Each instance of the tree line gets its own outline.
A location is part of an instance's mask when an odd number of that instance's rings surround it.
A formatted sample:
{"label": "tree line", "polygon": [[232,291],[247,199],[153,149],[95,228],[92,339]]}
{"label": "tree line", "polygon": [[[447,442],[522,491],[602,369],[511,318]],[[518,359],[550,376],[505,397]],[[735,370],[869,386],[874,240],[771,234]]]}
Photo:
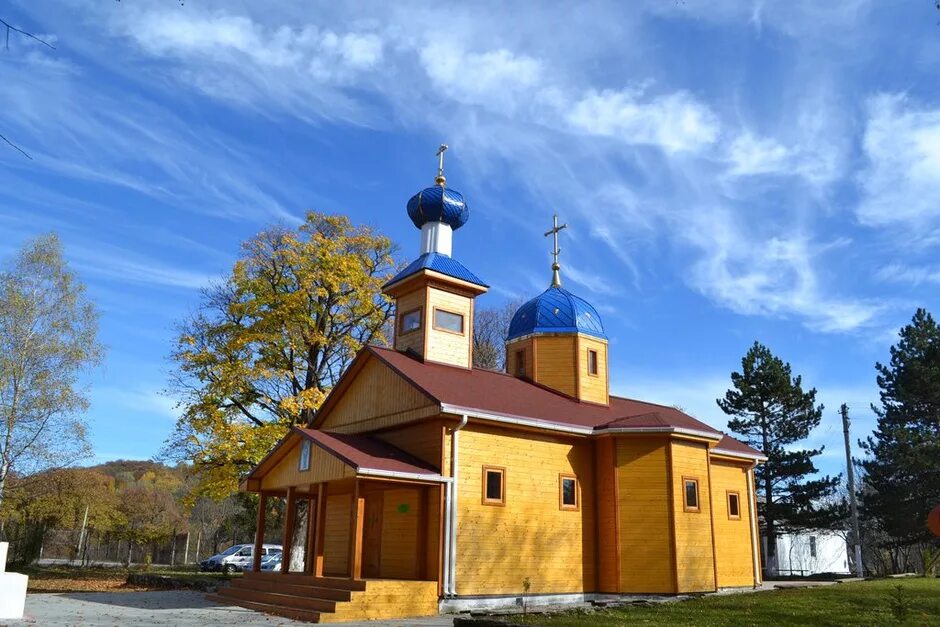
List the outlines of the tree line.
{"label": "tree line", "polygon": [[[89,467],[57,468],[23,477],[12,476],[8,485],[8,495],[0,512],[0,530],[11,543],[10,561],[15,564],[28,564],[40,558],[62,560],[81,565],[105,563],[142,564],[156,563],[192,564],[232,544],[252,541],[257,503],[246,495],[231,495],[225,499],[191,498],[191,488],[194,481],[190,466],[182,465],[173,467],[151,461],[119,460]],[[270,515],[273,525],[279,524],[282,508],[275,507]]]}
{"label": "tree line", "polygon": [[[247,241],[230,273],[202,292],[196,312],[180,322],[170,356],[173,367],[168,393],[179,402],[180,417],[159,458],[178,469],[118,477],[102,470],[69,468],[88,452],[83,413],[88,404],[77,385],[78,376],[101,361],[102,350],[96,340],[97,314],[77,276],[69,270],[54,235],[31,242],[0,274],[0,509],[0,536],[34,525],[38,530],[87,528],[89,537],[118,539],[139,547],[177,536],[214,503],[236,503],[226,516],[252,528],[254,500],[237,492],[238,481],[292,425],[306,424],[362,346],[389,343],[394,307],[380,289],[399,267],[393,242],[370,227],[352,224],[348,218],[311,212],[299,228],[271,227]],[[900,332],[889,363],[875,365],[881,394],[876,431],[861,442],[865,456],[858,461],[866,558],[884,572],[932,567],[939,545],[926,529],[927,512],[940,501],[940,333],[931,315],[921,308]],[[717,405],[729,416],[728,429],[768,458],[755,469],[762,528],[769,541],[786,530],[846,527],[846,499],[840,476],[821,476],[814,461],[824,450],[804,445],[825,414],[816,391],[767,347],[755,341],[730,379],[730,388]],[[501,307],[476,309],[473,341],[476,367],[505,368],[503,342],[516,302]],[[49,491],[7,497],[8,484],[35,481]],[[773,562],[771,540],[766,561]],[[89,495],[84,508],[79,494]]]}

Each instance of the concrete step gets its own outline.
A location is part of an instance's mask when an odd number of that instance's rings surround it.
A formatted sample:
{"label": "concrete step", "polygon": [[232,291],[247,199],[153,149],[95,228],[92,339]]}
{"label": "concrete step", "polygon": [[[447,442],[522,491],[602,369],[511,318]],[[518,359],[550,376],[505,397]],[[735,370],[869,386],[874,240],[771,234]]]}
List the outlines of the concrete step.
{"label": "concrete step", "polygon": [[312,610],[290,607],[285,607],[250,601],[215,594],[211,594],[205,597],[220,604],[229,605],[236,605],[244,608],[262,612],[296,620],[314,623],[320,623],[320,613]]}

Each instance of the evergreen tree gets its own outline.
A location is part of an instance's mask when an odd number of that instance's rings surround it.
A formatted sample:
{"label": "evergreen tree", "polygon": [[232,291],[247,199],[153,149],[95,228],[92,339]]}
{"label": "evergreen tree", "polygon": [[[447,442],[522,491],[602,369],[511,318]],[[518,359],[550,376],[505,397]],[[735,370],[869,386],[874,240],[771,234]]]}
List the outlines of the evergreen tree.
{"label": "evergreen tree", "polygon": [[863,510],[891,539],[895,546],[907,546],[934,541],[925,524],[930,509],[940,503],[940,327],[926,310],[918,309],[910,324],[901,329],[898,343],[890,348],[890,365],[876,364],[881,407],[871,406],[877,416],[877,427],[873,435],[859,443],[871,456],[862,462],[869,490],[864,495]]}
{"label": "evergreen tree", "polygon": [[790,365],[773,355],[767,347],[755,342],[742,360],[742,371],[731,373],[733,387],[717,403],[724,412],[732,417],[728,423],[729,428],[751,446],[761,451],[768,460],[755,468],[756,491],[764,497],[762,510],[767,540],[766,569],[771,570],[776,568],[776,539],[779,532],[791,529],[830,527],[842,508],[833,504],[831,499],[840,479],[827,476],[810,478],[818,472],[812,459],[824,449],[795,450],[792,446],[808,437],[812,429],[820,424],[824,406],[816,404],[816,389],[804,392],[801,376],[792,377]]}

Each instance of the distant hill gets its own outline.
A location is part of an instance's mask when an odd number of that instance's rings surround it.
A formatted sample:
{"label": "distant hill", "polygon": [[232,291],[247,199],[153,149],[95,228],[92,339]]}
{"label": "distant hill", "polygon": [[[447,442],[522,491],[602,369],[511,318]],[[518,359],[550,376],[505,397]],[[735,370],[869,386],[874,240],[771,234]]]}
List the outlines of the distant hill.
{"label": "distant hill", "polygon": [[151,478],[160,477],[171,477],[180,482],[185,481],[190,471],[190,467],[183,464],[171,466],[152,460],[126,460],[122,459],[110,461],[87,468],[112,477],[119,485],[137,482],[146,475]]}

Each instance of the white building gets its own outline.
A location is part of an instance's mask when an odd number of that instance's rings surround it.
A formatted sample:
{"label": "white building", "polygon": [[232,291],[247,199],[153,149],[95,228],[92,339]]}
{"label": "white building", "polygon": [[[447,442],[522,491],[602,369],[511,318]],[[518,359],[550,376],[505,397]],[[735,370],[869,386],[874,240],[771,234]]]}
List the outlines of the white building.
{"label": "white building", "polygon": [[[785,533],[778,535],[776,556],[777,567],[768,574],[772,576],[804,576],[822,573],[850,574],[850,570],[846,540],[840,535],[830,531],[820,530],[808,530],[797,533]],[[762,537],[764,556],[767,555],[767,537]]]}

